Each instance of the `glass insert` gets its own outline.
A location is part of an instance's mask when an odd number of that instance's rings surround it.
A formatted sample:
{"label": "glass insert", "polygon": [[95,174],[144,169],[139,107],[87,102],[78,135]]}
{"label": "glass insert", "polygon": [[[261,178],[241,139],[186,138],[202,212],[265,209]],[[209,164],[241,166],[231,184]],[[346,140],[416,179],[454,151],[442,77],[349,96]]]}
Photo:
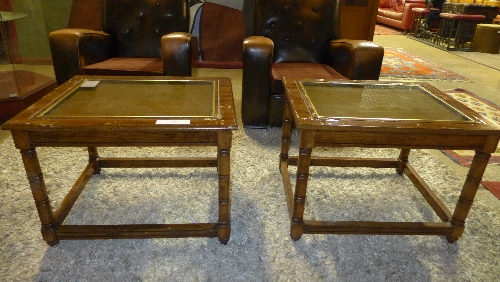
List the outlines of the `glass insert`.
{"label": "glass insert", "polygon": [[305,99],[308,103],[312,114],[319,118],[323,117],[346,118],[381,119],[418,120],[447,121],[471,121],[471,119],[459,111],[418,85],[384,84],[371,84],[369,85],[344,83],[342,84],[327,82],[301,82],[301,91]]}
{"label": "glass insert", "polygon": [[215,81],[195,80],[104,80],[100,81],[86,80],[82,84],[45,112],[40,116],[53,118],[74,117],[206,117],[218,117],[219,101],[219,92],[216,93]]}

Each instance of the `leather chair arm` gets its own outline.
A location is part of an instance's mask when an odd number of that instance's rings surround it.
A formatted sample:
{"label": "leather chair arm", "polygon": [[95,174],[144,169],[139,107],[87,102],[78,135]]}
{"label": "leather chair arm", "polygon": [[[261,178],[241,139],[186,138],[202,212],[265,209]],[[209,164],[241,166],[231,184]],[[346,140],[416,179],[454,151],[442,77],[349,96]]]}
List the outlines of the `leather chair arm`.
{"label": "leather chair arm", "polygon": [[162,36],[161,45],[163,64],[163,74],[169,76],[192,76],[192,61],[198,61],[198,38],[186,32],[175,32]]}
{"label": "leather chair arm", "polygon": [[111,57],[111,36],[103,32],[84,29],[64,29],[55,31],[49,33],[49,41],[54,69],[58,86],[76,75],[82,74],[82,69],[84,66],[103,61]]}
{"label": "leather chair arm", "polygon": [[380,75],[384,51],[383,47],[370,41],[358,40],[335,40],[330,42],[328,57],[328,64],[338,72],[349,79],[354,80],[378,80]]}
{"label": "leather chair arm", "polygon": [[267,127],[268,108],[270,91],[270,85],[271,71],[273,60],[273,55],[274,45],[271,39],[261,36],[250,36],[243,41],[243,67],[242,90],[242,121],[245,127]]}

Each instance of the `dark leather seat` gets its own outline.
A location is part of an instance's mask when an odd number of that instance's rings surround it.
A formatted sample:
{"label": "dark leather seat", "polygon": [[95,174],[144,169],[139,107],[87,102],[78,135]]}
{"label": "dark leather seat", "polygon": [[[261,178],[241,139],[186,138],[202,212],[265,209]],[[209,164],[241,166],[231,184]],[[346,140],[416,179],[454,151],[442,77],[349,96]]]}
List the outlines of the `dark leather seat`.
{"label": "dark leather seat", "polygon": [[256,0],[254,9],[255,23],[253,35],[245,39],[243,45],[242,121],[245,127],[256,127],[281,126],[281,122],[284,99],[282,81],[282,77],[308,78],[374,80],[379,78],[384,51],[382,47],[372,42],[359,40],[339,40],[339,0],[294,1],[280,0]]}
{"label": "dark leather seat", "polygon": [[[139,0],[135,1],[121,0],[74,0],[73,5],[87,2],[90,8],[85,12],[70,13],[73,16],[78,15],[97,20],[102,19],[102,23],[88,24],[92,27],[101,26],[103,30],[92,30],[84,27],[85,19],[76,21],[70,19],[70,28],[54,31],[49,34],[49,40],[57,83],[61,84],[77,74],[98,75],[168,75],[191,76],[191,61],[197,58],[197,38],[187,33],[189,29],[189,0]],[[74,21],[82,24],[81,28],[76,28]],[[101,17],[87,16],[93,13],[102,15]],[[92,13],[89,9],[96,9]],[[83,7],[75,6],[80,9]]]}

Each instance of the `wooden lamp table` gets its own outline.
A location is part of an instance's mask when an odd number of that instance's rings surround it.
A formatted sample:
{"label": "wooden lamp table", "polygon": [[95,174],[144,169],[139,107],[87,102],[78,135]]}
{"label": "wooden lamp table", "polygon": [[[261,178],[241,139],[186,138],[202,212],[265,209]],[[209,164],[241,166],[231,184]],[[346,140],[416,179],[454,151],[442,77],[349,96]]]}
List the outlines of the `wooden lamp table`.
{"label": "wooden lamp table", "polygon": [[[41,232],[44,240],[51,246],[63,239],[161,238],[188,237],[217,237],[221,243],[226,244],[230,236],[230,151],[232,140],[232,130],[237,130],[237,125],[230,78],[138,77],[118,77],[76,76],[4,124],[1,128],[11,131],[16,148],[20,150],[41,223]],[[109,225],[68,225],[62,224],[93,174],[100,174],[101,168],[136,168],[141,167],[216,167],[218,171],[219,187],[218,223]],[[54,212],[50,203],[36,150],[40,146],[63,147],[88,147],[89,163],[58,209]],[[204,158],[101,158],[96,147],[130,147],[134,146],[217,146],[217,156]]]}
{"label": "wooden lamp table", "polygon": [[[291,238],[296,241],[305,233],[323,234],[444,235],[450,243],[456,241],[463,233],[466,219],[491,153],[495,151],[500,137],[500,127],[427,83],[409,83],[355,82],[288,79],[284,79],[286,102],[284,109],[280,161],[280,169],[283,180],[291,222]],[[435,212],[442,222],[384,222],[362,221],[317,221],[303,219],[310,166],[394,168],[399,175],[405,174],[412,182]],[[453,214],[448,209],[418,174],[408,161],[410,149],[456,149],[476,151],[474,158]],[[400,148],[399,158],[352,158],[311,156],[314,146],[347,147],[389,148]],[[299,133],[299,156],[289,156],[291,138],[292,122]],[[294,192],[290,179],[288,165],[297,165],[297,172]]]}

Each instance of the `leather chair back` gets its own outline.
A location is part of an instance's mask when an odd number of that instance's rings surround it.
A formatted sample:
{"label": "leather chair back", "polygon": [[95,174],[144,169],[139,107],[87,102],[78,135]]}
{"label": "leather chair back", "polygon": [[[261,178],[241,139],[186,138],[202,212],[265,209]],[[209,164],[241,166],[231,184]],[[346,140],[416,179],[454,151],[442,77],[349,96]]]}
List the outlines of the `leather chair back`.
{"label": "leather chair back", "polygon": [[161,57],[161,49],[160,42],[163,35],[178,31],[189,31],[189,0],[164,1],[158,0],[144,0],[140,1],[132,0],[103,0],[103,31],[112,35],[113,57]]}
{"label": "leather chair back", "polygon": [[256,0],[255,5],[255,18],[254,35],[264,36],[271,39],[274,43],[274,62],[326,63],[327,45],[328,42],[339,38],[339,19],[340,1],[336,0],[312,0],[308,1],[304,0],[300,1],[280,0]]}

